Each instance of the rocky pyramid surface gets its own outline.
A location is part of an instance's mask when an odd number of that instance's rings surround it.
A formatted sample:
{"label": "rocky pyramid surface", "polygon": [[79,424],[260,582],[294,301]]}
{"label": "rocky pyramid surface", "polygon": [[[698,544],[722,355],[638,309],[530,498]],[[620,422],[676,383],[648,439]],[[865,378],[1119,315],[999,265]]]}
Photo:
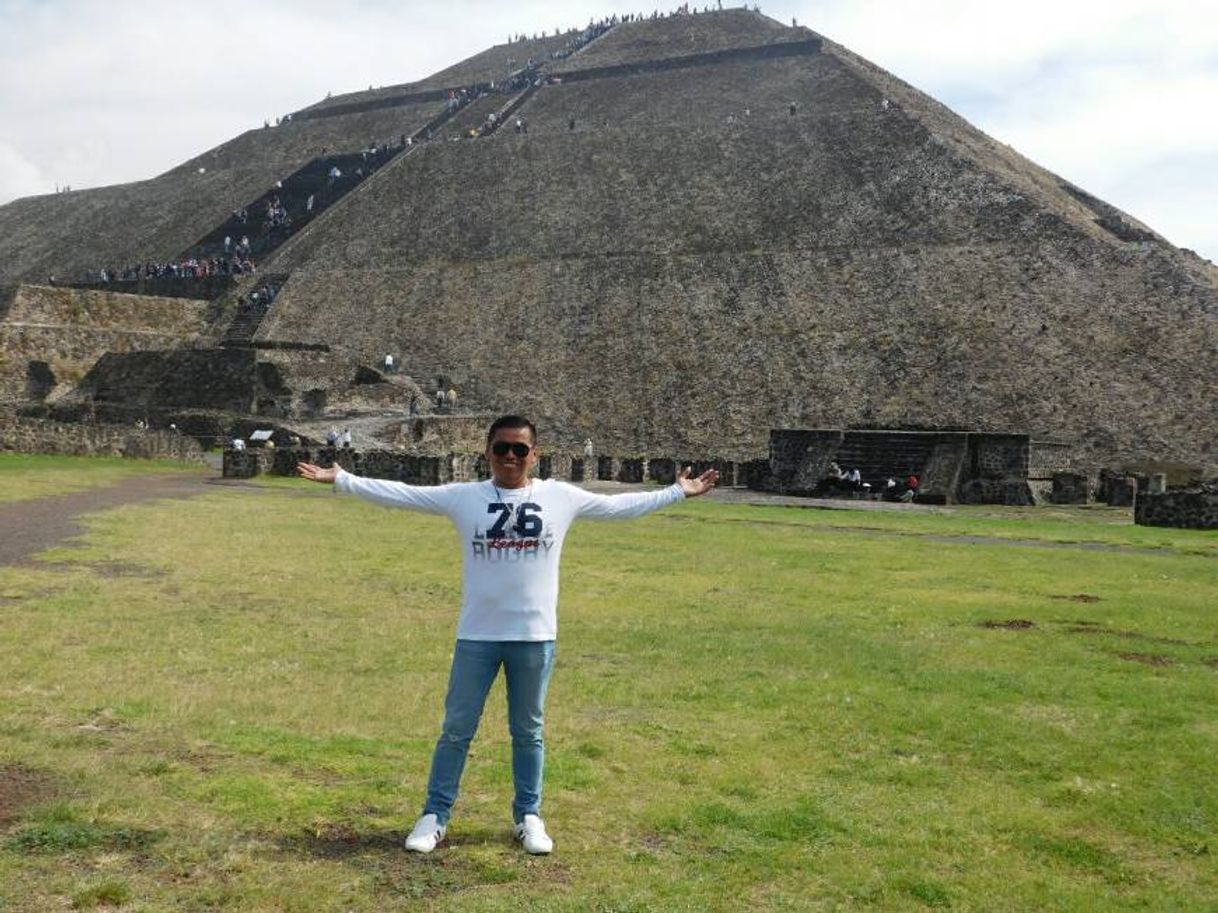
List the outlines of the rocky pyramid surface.
{"label": "rocky pyramid surface", "polygon": [[[471,404],[536,415],[557,443],[593,438],[614,452],[710,454],[742,458],[763,453],[770,428],[869,426],[1015,431],[1076,442],[1096,465],[1159,459],[1213,467],[1218,391],[1218,276],[1212,264],[1169,243],[1150,228],[982,133],[936,101],[814,31],[785,26],[752,11],[727,11],[618,23],[572,51],[573,32],[498,46],[420,82],[336,96],[304,109],[278,127],[250,131],[148,182],[16,201],[0,208],[0,282],[73,275],[104,262],[175,257],[281,178],[323,156],[420,137],[261,261],[259,269],[288,277],[256,338],[333,345],[371,364],[392,350],[416,380],[443,376]],[[470,88],[472,103],[448,112],[459,89]]]}

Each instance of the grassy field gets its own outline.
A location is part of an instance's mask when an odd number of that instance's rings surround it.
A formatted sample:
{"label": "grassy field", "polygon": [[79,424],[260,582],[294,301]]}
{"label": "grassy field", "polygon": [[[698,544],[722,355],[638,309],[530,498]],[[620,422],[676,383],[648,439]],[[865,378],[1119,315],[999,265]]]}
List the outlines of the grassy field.
{"label": "grassy field", "polygon": [[199,467],[168,460],[139,460],[116,457],[63,457],[9,453],[0,453],[0,502],[34,499],[114,484],[125,479],[154,472],[164,473],[177,471],[200,472]]}
{"label": "grassy field", "polygon": [[632,523],[576,525],[566,545],[558,659],[548,705],[546,818],[557,845],[553,857],[528,859],[509,840],[510,765],[501,682],[491,696],[446,846],[429,857],[407,856],[400,841],[417,815],[439,720],[459,596],[458,541],[445,520],[383,510],[300,483],[132,506],[92,517],[87,538],[46,554],[40,566],[0,570],[0,910],[448,911],[1009,910],[1218,910],[1218,722],[1218,536],[1134,527],[1116,511],[960,510],[935,514],[865,514],[692,502]]}

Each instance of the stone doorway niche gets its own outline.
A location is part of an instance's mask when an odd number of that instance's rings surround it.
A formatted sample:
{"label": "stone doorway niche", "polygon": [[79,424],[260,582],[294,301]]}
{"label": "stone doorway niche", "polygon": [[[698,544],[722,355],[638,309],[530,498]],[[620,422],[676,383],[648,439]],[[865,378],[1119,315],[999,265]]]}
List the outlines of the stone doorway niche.
{"label": "stone doorway niche", "polygon": [[54,389],[57,382],[53,371],[48,363],[44,361],[33,360],[28,363],[26,375],[26,394],[29,400],[42,403]]}

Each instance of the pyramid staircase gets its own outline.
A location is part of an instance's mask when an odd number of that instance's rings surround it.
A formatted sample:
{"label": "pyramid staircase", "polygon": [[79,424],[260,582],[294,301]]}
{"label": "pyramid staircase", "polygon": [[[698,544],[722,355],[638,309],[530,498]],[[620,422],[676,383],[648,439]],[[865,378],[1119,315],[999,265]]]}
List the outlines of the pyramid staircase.
{"label": "pyramid staircase", "polygon": [[286,274],[263,276],[251,292],[248,299],[243,295],[239,301],[236,312],[225,331],[220,343],[223,347],[247,347],[251,345],[254,337],[266,315],[269,311],[279,291],[289,278]]}
{"label": "pyramid staircase", "polygon": [[[243,222],[234,214],[189,246],[177,259],[221,257],[232,252],[225,249],[224,239],[228,237],[234,250],[243,235],[250,239],[250,258],[256,261],[270,253],[361,184],[367,178],[409,147],[378,147],[376,152],[344,153],[314,158],[246,205],[247,220]],[[290,224],[271,227],[266,224],[266,208],[276,197],[289,216]],[[329,174],[335,167],[341,175],[332,179]],[[314,200],[311,210],[308,205],[310,196]]]}

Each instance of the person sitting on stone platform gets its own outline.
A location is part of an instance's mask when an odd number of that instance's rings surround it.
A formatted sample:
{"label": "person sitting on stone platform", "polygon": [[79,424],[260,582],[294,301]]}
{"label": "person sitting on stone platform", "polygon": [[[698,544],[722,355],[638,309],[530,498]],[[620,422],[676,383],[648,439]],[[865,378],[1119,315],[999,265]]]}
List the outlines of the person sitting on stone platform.
{"label": "person sitting on stone platform", "polygon": [[814,490],[814,494],[831,495],[842,491],[846,484],[845,479],[846,473],[837,462],[833,461],[829,466],[825,477],[818,482]]}

